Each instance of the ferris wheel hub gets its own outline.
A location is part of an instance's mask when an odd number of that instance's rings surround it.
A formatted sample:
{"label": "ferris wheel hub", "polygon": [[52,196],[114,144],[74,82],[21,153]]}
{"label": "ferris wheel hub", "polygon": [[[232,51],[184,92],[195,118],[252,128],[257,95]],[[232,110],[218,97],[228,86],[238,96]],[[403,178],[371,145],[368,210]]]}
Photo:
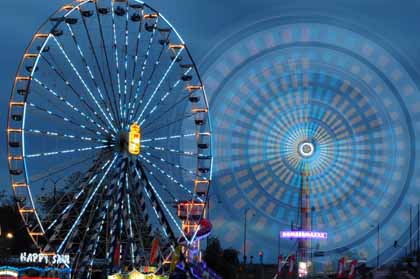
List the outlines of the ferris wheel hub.
{"label": "ferris wheel hub", "polygon": [[300,143],[298,147],[298,152],[300,155],[301,156],[306,158],[310,157],[314,154],[315,148],[314,144],[312,142],[308,141],[304,141]]}

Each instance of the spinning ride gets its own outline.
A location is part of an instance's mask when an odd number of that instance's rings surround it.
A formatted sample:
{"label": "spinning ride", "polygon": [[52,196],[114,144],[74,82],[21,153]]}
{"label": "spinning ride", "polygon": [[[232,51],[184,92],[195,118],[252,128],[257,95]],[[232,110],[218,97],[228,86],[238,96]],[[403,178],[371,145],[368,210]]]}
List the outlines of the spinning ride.
{"label": "spinning ride", "polygon": [[[218,197],[222,202],[220,208],[212,211],[213,227],[227,245],[240,246],[244,212],[249,212],[247,251],[255,256],[260,249],[265,251],[265,257],[274,263],[279,249],[272,249],[280,231],[287,231],[298,222],[299,200],[303,166],[308,166],[310,205],[309,212],[312,230],[328,232],[328,240],[312,241],[315,252],[333,257],[346,253],[362,259],[375,260],[377,252],[377,224],[381,224],[379,253],[387,251],[391,255],[381,258],[381,262],[399,254],[398,249],[391,247],[395,240],[405,236],[399,243],[406,243],[409,218],[409,206],[418,204],[419,155],[416,151],[416,142],[420,129],[418,110],[420,99],[416,73],[408,62],[384,40],[356,26],[335,18],[300,14],[292,10],[290,14],[253,24],[228,38],[213,50],[206,61],[205,84],[214,116],[223,115],[213,122],[215,155],[214,179],[218,185]],[[296,247],[281,242],[281,252],[296,252]]]}

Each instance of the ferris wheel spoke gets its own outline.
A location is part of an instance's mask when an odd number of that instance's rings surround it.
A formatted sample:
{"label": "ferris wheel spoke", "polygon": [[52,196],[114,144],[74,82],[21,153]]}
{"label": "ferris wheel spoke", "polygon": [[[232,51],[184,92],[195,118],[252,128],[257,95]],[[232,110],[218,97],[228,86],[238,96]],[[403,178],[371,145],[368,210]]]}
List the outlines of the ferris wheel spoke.
{"label": "ferris wheel spoke", "polygon": [[165,141],[174,140],[178,140],[181,138],[187,137],[204,136],[209,136],[209,133],[191,133],[189,134],[183,134],[168,136],[159,137],[143,139],[142,138],[141,143],[143,143],[155,141]]}
{"label": "ferris wheel spoke", "polygon": [[[129,117],[130,121],[134,118],[133,113],[134,115],[134,107],[137,102],[137,100],[139,96],[139,89],[141,86],[146,68],[147,66],[149,57],[154,40],[157,27],[157,25],[159,17],[156,17],[156,18],[153,24],[153,30],[151,35],[149,41],[144,60],[142,65],[140,74],[136,87],[134,91],[134,98],[132,101],[132,103],[130,99],[129,106],[130,115]],[[133,90],[134,84],[136,83],[132,79],[131,90]]]}
{"label": "ferris wheel spoke", "polygon": [[39,106],[33,103],[29,102],[29,107],[38,111],[42,112],[47,116],[60,119],[62,121],[65,123],[67,123],[71,124],[76,127],[89,132],[95,135],[101,136],[103,134],[96,130],[93,130],[90,128],[82,124],[76,122],[70,119],[59,114],[53,112],[49,110]]}
{"label": "ferris wheel spoke", "polygon": [[68,107],[80,115],[87,120],[87,121],[90,125],[94,125],[96,126],[106,133],[110,134],[110,131],[105,128],[98,123],[88,115],[82,111],[76,106],[71,103],[66,99],[58,94],[58,93],[51,89],[43,82],[42,82],[36,78],[33,78],[34,81],[46,91],[48,92],[56,98],[61,102],[62,102]]}
{"label": "ferris wheel spoke", "polygon": [[[167,166],[174,167],[180,170],[189,175],[193,175],[192,176],[196,174],[195,172],[189,169],[185,168],[180,165],[176,163],[171,162],[161,157],[154,155],[149,152],[144,152],[145,155],[149,158],[155,160],[152,162],[149,160],[150,163],[159,164],[164,164]],[[147,160],[148,159],[144,156],[142,155],[138,155],[145,160]]]}
{"label": "ferris wheel spoke", "polygon": [[[160,185],[166,193],[170,196],[173,201],[177,200],[177,199],[173,193],[167,188],[165,184],[159,183]],[[163,174],[163,173],[159,167],[158,167],[153,163],[149,160],[146,160],[143,156],[142,158],[142,162],[145,163],[146,163],[157,170],[159,170],[159,172]],[[148,168],[145,165],[143,166],[146,168]]]}
{"label": "ferris wheel spoke", "polygon": [[76,68],[73,63],[70,59],[60,43],[53,35],[53,38],[55,42],[59,48],[61,52],[66,59],[66,60],[71,67],[73,71],[77,76],[80,81],[88,94],[94,102],[97,107],[105,118],[108,123],[110,128],[116,132],[117,132],[116,128],[114,126],[103,109],[99,104],[97,100],[87,85],[85,81]]}
{"label": "ferris wheel spoke", "polygon": [[[178,59],[181,54],[183,50],[183,48],[180,49],[182,50],[179,50],[175,57],[161,78],[158,83],[147,102],[140,114],[136,121],[136,123],[140,123],[140,119],[142,118],[144,113],[150,104],[156,94],[159,90],[162,84],[166,79],[169,73],[173,67],[176,62],[177,64]],[[146,90],[142,93],[145,94]],[[137,113],[136,111],[135,115]]]}
{"label": "ferris wheel spoke", "polygon": [[[184,104],[184,102],[188,97],[188,95],[184,95],[180,100],[176,102],[167,109],[153,119],[148,122],[150,123],[154,123],[160,119],[166,114],[170,112],[171,110],[175,109],[178,105],[183,104]],[[141,126],[146,122],[147,118],[146,116],[140,123],[140,127]],[[152,109],[151,113],[153,113],[155,111]],[[156,105],[155,107],[157,108]],[[150,117],[150,114],[149,115]],[[147,128],[147,125],[146,126]]]}
{"label": "ferris wheel spoke", "polygon": [[111,72],[110,59],[108,55],[105,42],[104,33],[102,22],[100,17],[99,10],[98,1],[94,1],[95,5],[96,13],[96,18],[98,23],[99,29],[100,39],[101,37],[102,48],[104,53],[107,70],[108,75],[113,98],[112,98],[114,105],[116,113],[116,119],[117,117],[122,128],[122,120],[120,116],[120,113],[118,103],[116,99],[117,94],[116,94],[114,86],[113,77],[112,79],[113,76]]}
{"label": "ferris wheel spoke", "polygon": [[[178,79],[170,88],[161,98],[154,107],[150,110],[148,115],[144,117],[144,118],[140,123],[140,125],[143,125],[147,120],[155,111],[160,111],[159,106],[165,102],[170,96],[174,89],[176,89],[181,82],[181,79]],[[187,94],[181,98],[173,104],[167,109],[156,117],[153,119],[158,119],[173,109],[180,104],[181,104],[189,97]],[[191,66],[187,71],[184,72],[183,76],[188,75],[188,73],[192,70]]]}
{"label": "ferris wheel spoke", "polygon": [[66,155],[78,152],[84,152],[97,150],[109,148],[115,146],[115,144],[110,145],[91,146],[87,147],[70,149],[62,150],[47,152],[28,154],[24,155],[25,158],[36,158],[61,155]]}
{"label": "ferris wheel spoke", "polygon": [[128,3],[130,1],[126,1],[126,11],[125,30],[125,34],[124,53],[124,100],[123,102],[124,106],[124,110],[125,116],[124,114],[124,119],[126,119],[128,114],[127,102],[128,102],[127,98],[128,76],[128,49],[129,39],[128,22],[129,18]]}
{"label": "ferris wheel spoke", "polygon": [[[148,88],[152,81],[151,80],[157,68],[160,63],[160,60],[164,51],[164,45],[162,45],[161,49],[155,63],[153,63],[153,67],[148,79],[147,78],[146,84],[143,90],[139,90],[142,88],[138,87],[137,86],[136,91],[142,91],[139,101],[141,105],[143,102],[144,97],[147,92]],[[140,106],[137,106],[135,110],[132,114],[134,119],[137,114]]]}
{"label": "ferris wheel spoke", "polygon": [[[144,127],[143,128],[143,132],[145,132],[145,134],[150,133],[152,133],[160,130],[164,128],[170,127],[170,126],[179,122],[187,119],[194,116],[196,114],[192,113],[190,114],[186,114],[181,117],[178,118],[165,124],[166,125],[159,126],[155,128],[153,124],[155,123],[150,123]],[[151,128],[149,127],[153,128],[154,129],[150,129]],[[148,129],[146,128],[150,128]]]}
{"label": "ferris wheel spoke", "polygon": [[190,151],[186,151],[174,149],[169,149],[164,147],[158,146],[156,146],[144,145],[142,143],[141,148],[144,148],[154,150],[160,153],[173,153],[177,154],[181,156],[190,157],[196,157],[202,154],[195,153]]}
{"label": "ferris wheel spoke", "polygon": [[123,201],[124,196],[123,193],[124,186],[125,170],[127,166],[127,159],[122,159],[119,163],[118,170],[119,171],[115,173],[111,183],[116,185],[116,192],[114,196],[114,201],[113,208],[111,211],[110,221],[111,225],[109,229],[110,240],[110,244],[107,253],[107,258],[112,261],[111,255],[117,250],[115,249],[121,250],[121,243],[123,239],[122,228],[123,230],[123,218],[122,214],[124,206]]}
{"label": "ferris wheel spoke", "polygon": [[[113,166],[115,162],[118,157],[118,154],[115,154],[113,159],[110,164],[109,162],[108,168],[106,163],[102,168],[102,169],[106,167],[106,172],[105,170],[104,174],[97,185],[95,187],[89,197],[84,203],[82,208],[79,214],[68,232],[61,243],[57,250],[57,253],[61,253],[61,252],[64,247],[64,246],[76,227],[79,223],[87,208],[90,204],[97,191],[99,190],[105,178],[107,177],[110,170]],[[91,179],[88,183],[88,184],[92,184],[93,179]],[[96,177],[95,175],[94,178]]]}
{"label": "ferris wheel spoke", "polygon": [[[120,67],[118,49],[117,37],[116,32],[117,34],[116,27],[115,14],[114,1],[111,1],[111,8],[112,28],[113,39],[114,57],[116,67],[115,68],[117,79],[117,86],[119,103],[120,113],[120,117],[123,123],[124,115],[124,110],[122,100],[121,84],[120,71]],[[124,123],[121,124],[124,126]]]}
{"label": "ferris wheel spoke", "polygon": [[[72,197],[72,201],[59,213],[55,219],[51,221],[46,230],[46,232],[47,232],[54,228],[54,229],[57,233],[58,229],[56,227],[57,224],[65,219],[66,214],[70,212],[74,207],[84,196],[88,191],[88,187],[86,186],[85,186],[78,192]],[[94,169],[92,169],[88,171],[83,180],[90,181],[92,181],[97,178],[97,176],[94,172]],[[56,208],[54,207],[50,210],[52,211]],[[56,206],[60,203],[59,202],[54,205]],[[110,163],[110,159],[107,163],[108,164]],[[88,158],[91,159],[91,157]]]}
{"label": "ferris wheel spoke", "polygon": [[[87,61],[84,53],[78,41],[70,24],[66,23],[66,27],[67,26],[72,38],[72,40],[77,49],[82,62],[84,65],[87,71],[88,72],[92,82],[93,83],[100,98],[100,101],[105,109],[112,123],[117,121],[113,118],[113,114],[110,110],[105,100],[99,85],[98,84],[92,71]],[[116,126],[119,123],[115,123]],[[87,85],[85,88],[88,89]],[[95,103],[97,102],[94,98]]]}
{"label": "ferris wheel spoke", "polygon": [[193,197],[198,199],[198,200],[202,202],[203,200],[199,197],[194,194],[188,187],[184,185],[175,178],[170,174],[166,171],[161,168],[157,165],[153,163],[149,160],[143,156],[141,156],[142,160],[142,162],[145,162],[168,178],[170,181],[172,183],[176,185]]}
{"label": "ferris wheel spoke", "polygon": [[106,220],[108,208],[110,205],[110,201],[112,198],[113,192],[115,191],[115,187],[111,187],[107,189],[105,200],[105,203],[103,203],[103,206],[99,212],[99,218],[100,222],[97,222],[93,230],[93,234],[91,235],[85,256],[82,261],[82,266],[89,266],[88,271],[89,272],[88,277],[89,278],[91,270],[93,266],[95,256],[96,256],[102,232],[103,232],[105,226],[104,225]]}
{"label": "ferris wheel spoke", "polygon": [[146,195],[149,199],[154,209],[158,219],[162,226],[163,231],[168,238],[171,242],[175,242],[176,238],[173,232],[169,222],[166,218],[166,213],[187,242],[189,241],[185,234],[179,225],[176,220],[177,220],[169,209],[156,190],[156,188],[151,182],[147,175],[151,175],[153,178],[153,173],[151,172],[146,173],[138,160],[137,160],[135,165],[134,170],[138,178],[142,181],[144,181],[144,188]]}
{"label": "ferris wheel spoke", "polygon": [[29,178],[29,183],[30,185],[37,182],[50,177],[53,175],[64,172],[76,166],[84,163],[90,160],[92,160],[92,156],[89,154],[88,156],[80,160],[73,161],[69,163],[68,161],[67,161],[62,164],[58,165],[54,165],[53,169],[49,168],[47,172],[43,172],[42,174],[31,175]]}
{"label": "ferris wheel spoke", "polygon": [[[70,92],[74,94],[81,102],[85,107],[86,111],[93,116],[91,118],[95,117],[97,119],[104,125],[106,126],[107,125],[105,121],[100,116],[85,100],[78,92],[70,82],[65,78],[64,74],[57,69],[58,67],[53,64],[45,55],[41,55],[41,57],[48,65],[52,70],[59,78],[62,81],[64,85],[68,86],[70,88]],[[81,110],[81,107],[77,109]]]}
{"label": "ferris wheel spoke", "polygon": [[[84,176],[82,180],[81,186],[81,190],[74,194],[70,203],[63,209],[61,211],[54,220],[49,223],[47,229],[44,231],[47,232],[53,229],[53,234],[50,238],[50,240],[57,240],[64,226],[64,222],[70,217],[70,211],[78,205],[76,204],[80,204],[82,199],[88,194],[90,188],[88,186],[99,177],[96,173],[98,169],[93,166]],[[103,166],[99,170],[101,171],[111,163],[111,160],[107,160]],[[49,243],[47,247],[51,245],[53,243]],[[54,211],[54,208],[50,209]],[[53,249],[55,250],[55,246]]]}
{"label": "ferris wheel spoke", "polygon": [[135,254],[134,235],[133,226],[131,216],[132,216],[131,203],[129,192],[129,186],[128,175],[126,171],[125,176],[125,191],[126,193],[125,197],[126,219],[128,219],[128,224],[127,224],[129,232],[129,237],[131,256],[131,264],[134,265],[135,263]]}
{"label": "ferris wheel spoke", "polygon": [[103,143],[107,143],[108,141],[103,139],[97,138],[88,137],[72,135],[72,134],[56,132],[57,131],[52,131],[36,129],[26,128],[28,129],[22,130],[26,133],[31,133],[39,135],[54,137],[58,137],[72,139],[78,141],[96,142]]}
{"label": "ferris wheel spoke", "polygon": [[[99,62],[98,55],[93,44],[92,37],[88,28],[85,17],[82,15],[82,11],[83,10],[79,9],[80,16],[81,16],[85,32],[87,36],[89,44],[89,46],[94,58],[96,66],[98,69],[100,77],[103,87],[105,90],[105,95],[112,111],[112,113],[114,117],[117,122],[118,123],[116,124],[121,126],[121,121],[118,115],[115,99],[113,103],[111,100],[109,89],[105,82],[104,71],[101,66]],[[111,86],[112,93],[115,94],[114,89],[112,83]],[[100,25],[100,32],[103,32],[102,31],[102,27]],[[99,19],[99,15],[97,15],[98,17],[98,21]],[[106,57],[107,61],[108,57]],[[96,5],[96,0],[95,3]],[[106,54],[106,49],[105,52]]]}
{"label": "ferris wheel spoke", "polygon": [[88,251],[92,247],[88,246],[91,244],[89,240],[91,235],[90,234],[94,233],[95,226],[100,226],[96,220],[96,218],[99,212],[99,208],[103,203],[105,194],[107,190],[108,186],[106,184],[103,188],[101,193],[97,194],[90,207],[90,211],[87,212],[79,227],[72,236],[71,243],[67,244],[66,250],[71,251],[75,251],[74,246],[76,246],[77,255],[74,260],[73,268],[77,274],[85,272],[87,266],[82,265],[83,257]]}
{"label": "ferris wheel spoke", "polygon": [[139,14],[140,18],[139,21],[139,25],[137,35],[135,52],[133,66],[131,71],[132,73],[130,84],[130,86],[129,95],[127,100],[128,104],[128,111],[130,110],[133,91],[133,88],[135,84],[135,78],[137,70],[137,64],[139,56],[140,44],[140,43],[142,36],[142,31],[144,15],[144,10],[142,7],[141,12],[141,14]]}
{"label": "ferris wheel spoke", "polygon": [[[133,223],[135,231],[136,242],[134,247],[135,251],[135,262],[138,266],[141,262],[141,258],[145,256],[141,254],[141,253],[147,250],[148,247],[144,243],[149,243],[148,240],[150,236],[152,230],[149,221],[149,216],[146,207],[146,202],[144,196],[140,187],[138,187],[137,191],[131,191],[131,195],[132,207],[133,216],[136,216]],[[143,263],[146,264],[145,258]]]}

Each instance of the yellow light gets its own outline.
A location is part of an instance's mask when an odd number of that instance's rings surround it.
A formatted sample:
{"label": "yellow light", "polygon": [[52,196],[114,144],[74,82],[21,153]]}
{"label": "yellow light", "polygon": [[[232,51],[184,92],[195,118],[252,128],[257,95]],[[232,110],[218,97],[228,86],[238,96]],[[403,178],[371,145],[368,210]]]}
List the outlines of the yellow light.
{"label": "yellow light", "polygon": [[114,275],[110,275],[109,274],[108,279],[122,279],[122,276],[119,274],[115,274]]}
{"label": "yellow light", "polygon": [[129,273],[128,279],[144,279],[146,278],[145,275],[136,270],[133,270],[133,271]]}
{"label": "yellow light", "polygon": [[6,234],[6,238],[11,239],[13,239],[14,236],[13,233],[9,232]]}
{"label": "yellow light", "polygon": [[134,124],[130,125],[129,137],[128,146],[128,151],[130,154],[137,155],[140,153],[140,143],[141,137],[140,128],[136,123],[132,123]]}

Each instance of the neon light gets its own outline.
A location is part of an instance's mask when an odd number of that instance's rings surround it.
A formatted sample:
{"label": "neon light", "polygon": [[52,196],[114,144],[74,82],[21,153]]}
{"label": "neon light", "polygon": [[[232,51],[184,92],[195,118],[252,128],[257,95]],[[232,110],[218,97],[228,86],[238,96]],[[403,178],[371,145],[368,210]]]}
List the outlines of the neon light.
{"label": "neon light", "polygon": [[50,255],[41,253],[28,253],[24,252],[20,254],[20,262],[25,263],[35,263],[56,264],[62,264],[69,265],[70,263],[70,257],[68,254],[64,255],[60,255],[58,254],[54,255]]}
{"label": "neon light", "polygon": [[280,237],[283,238],[289,238],[308,239],[327,239],[328,234],[325,232],[304,231],[283,231],[280,233]]}
{"label": "neon light", "polygon": [[18,274],[19,276],[18,272],[10,270],[0,270],[0,276],[8,276],[18,278]]}

